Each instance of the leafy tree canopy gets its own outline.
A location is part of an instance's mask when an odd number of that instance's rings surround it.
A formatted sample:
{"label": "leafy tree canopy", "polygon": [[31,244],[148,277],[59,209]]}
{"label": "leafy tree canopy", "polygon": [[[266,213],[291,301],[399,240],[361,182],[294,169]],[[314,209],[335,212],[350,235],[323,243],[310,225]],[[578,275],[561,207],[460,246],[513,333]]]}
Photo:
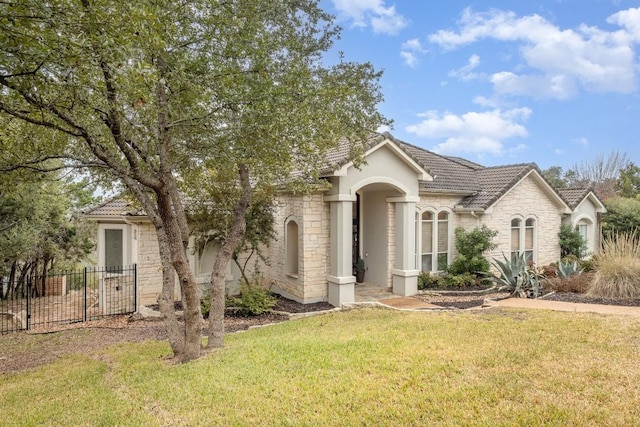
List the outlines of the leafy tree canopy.
{"label": "leafy tree canopy", "polygon": [[[190,230],[185,212],[185,195],[190,195],[190,203],[199,203],[209,187],[222,186],[229,190],[230,225],[212,271],[212,284],[209,346],[222,345],[222,315],[224,292],[224,268],[244,237],[245,219],[256,188],[287,184],[303,190],[316,181],[326,153],[342,136],[353,143],[352,154],[357,157],[369,132],[388,122],[375,108],[382,99],[379,84],[380,73],[369,64],[342,61],[326,66],[322,59],[340,33],[331,16],[323,11],[315,0],[177,0],[116,1],[112,0],[18,0],[0,3],[0,118],[4,128],[18,124],[6,141],[15,157],[12,164],[38,168],[45,159],[61,159],[63,166],[86,169],[107,188],[122,186],[140,202],[157,230],[163,270],[163,291],[160,304],[170,331],[170,341],[175,354],[185,361],[199,356],[200,336],[199,294],[187,252]],[[173,269],[182,288],[186,327],[181,329],[172,314]]]}

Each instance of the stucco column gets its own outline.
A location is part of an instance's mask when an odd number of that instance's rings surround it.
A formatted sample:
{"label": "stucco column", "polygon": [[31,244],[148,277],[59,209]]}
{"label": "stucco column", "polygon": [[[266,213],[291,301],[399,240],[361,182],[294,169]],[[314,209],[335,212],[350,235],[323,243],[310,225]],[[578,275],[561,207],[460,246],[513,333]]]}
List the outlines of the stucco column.
{"label": "stucco column", "polygon": [[330,273],[327,277],[328,285],[328,302],[332,305],[338,307],[345,303],[355,302],[355,278],[352,273],[352,220],[353,216],[352,211],[352,200],[347,196],[345,197],[337,197],[333,200],[329,200],[331,204],[330,209]]}
{"label": "stucco column", "polygon": [[394,269],[392,270],[393,282],[393,293],[398,295],[409,296],[417,294],[417,279],[419,272],[416,267],[415,205],[416,207],[415,199],[409,197],[389,199],[395,203],[396,212],[395,237],[395,242],[396,252]]}

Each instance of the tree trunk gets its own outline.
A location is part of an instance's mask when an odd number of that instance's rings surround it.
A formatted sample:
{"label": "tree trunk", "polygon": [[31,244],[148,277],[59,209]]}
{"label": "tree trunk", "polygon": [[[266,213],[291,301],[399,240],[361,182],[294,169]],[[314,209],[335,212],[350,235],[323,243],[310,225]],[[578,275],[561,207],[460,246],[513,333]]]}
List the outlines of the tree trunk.
{"label": "tree trunk", "polygon": [[160,253],[162,261],[162,292],[158,297],[158,303],[167,332],[167,338],[174,356],[181,359],[185,349],[185,342],[184,329],[181,330],[176,313],[174,297],[176,284],[176,273],[171,264],[171,259],[161,245]]}
{"label": "tree trunk", "polygon": [[240,198],[234,208],[233,222],[230,230],[216,256],[211,276],[210,289],[210,302],[208,348],[219,348],[223,346],[224,328],[225,284],[226,268],[231,259],[234,252],[243,239],[246,229],[246,221],[245,216],[252,199],[253,193],[249,179],[249,173],[248,169],[245,165],[241,164],[238,169],[242,193]]}

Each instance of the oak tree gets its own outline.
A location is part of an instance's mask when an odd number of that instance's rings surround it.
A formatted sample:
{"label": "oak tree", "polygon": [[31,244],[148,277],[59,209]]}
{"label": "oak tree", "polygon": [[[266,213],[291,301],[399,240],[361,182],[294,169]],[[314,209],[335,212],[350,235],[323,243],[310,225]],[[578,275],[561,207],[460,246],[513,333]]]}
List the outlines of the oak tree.
{"label": "oak tree", "polygon": [[[375,107],[382,99],[378,82],[381,74],[368,63],[354,63],[339,59],[329,64],[324,57],[340,33],[331,16],[323,11],[316,0],[142,0],[133,2],[106,0],[11,0],[0,3],[0,123],[18,121],[27,131],[12,138],[13,149],[21,154],[19,164],[34,168],[47,159],[60,159],[65,167],[91,172],[96,180],[121,186],[141,204],[157,231],[163,272],[163,291],[159,300],[175,356],[184,362],[198,357],[201,350],[199,293],[187,254],[190,231],[186,213],[186,195],[192,203],[206,196],[206,186],[225,186],[231,189],[230,221],[211,273],[211,315],[208,346],[222,346],[224,294],[224,270],[245,232],[245,215],[257,187],[290,186],[302,191],[315,183],[325,154],[342,136],[353,142],[353,156],[358,156],[368,133],[386,122]],[[174,275],[181,287],[185,324],[178,323],[173,308]]]}

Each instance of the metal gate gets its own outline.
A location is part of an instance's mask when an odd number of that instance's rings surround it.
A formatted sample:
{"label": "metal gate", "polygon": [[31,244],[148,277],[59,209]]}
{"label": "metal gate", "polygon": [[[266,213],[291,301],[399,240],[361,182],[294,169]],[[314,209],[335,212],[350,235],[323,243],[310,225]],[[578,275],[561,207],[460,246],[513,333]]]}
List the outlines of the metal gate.
{"label": "metal gate", "polygon": [[110,316],[134,313],[137,309],[137,265],[130,266],[106,267],[87,267],[82,270],[74,271],[51,272],[41,276],[30,276],[21,281],[10,282],[4,278],[0,278],[0,334],[33,329],[46,329],[54,326],[95,320]]}

